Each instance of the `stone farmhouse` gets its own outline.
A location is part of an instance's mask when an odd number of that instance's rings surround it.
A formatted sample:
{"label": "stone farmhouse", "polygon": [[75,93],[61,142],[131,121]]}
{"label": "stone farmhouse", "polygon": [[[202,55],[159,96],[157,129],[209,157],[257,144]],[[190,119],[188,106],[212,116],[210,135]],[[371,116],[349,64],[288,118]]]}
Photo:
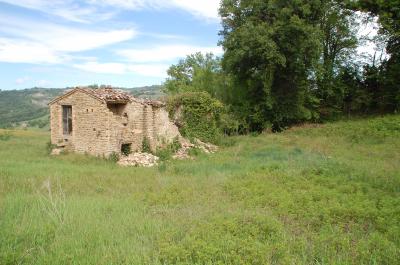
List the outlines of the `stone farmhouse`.
{"label": "stone farmhouse", "polygon": [[159,101],[144,100],[136,98],[121,90],[114,89],[110,87],[95,89],[78,87],[53,100],[49,104],[50,110],[51,142],[60,148],[79,153],[86,153],[98,156],[108,156],[113,153],[121,154],[125,147],[133,151],[141,151],[143,140],[147,138],[152,149],[170,142],[176,137],[181,137],[178,128],[170,119],[163,103]]}

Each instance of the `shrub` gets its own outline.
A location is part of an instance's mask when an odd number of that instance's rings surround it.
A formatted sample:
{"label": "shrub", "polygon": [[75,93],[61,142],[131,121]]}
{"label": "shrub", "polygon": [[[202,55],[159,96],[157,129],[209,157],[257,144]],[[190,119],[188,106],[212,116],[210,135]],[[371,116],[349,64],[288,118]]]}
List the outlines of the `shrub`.
{"label": "shrub", "polygon": [[51,141],[48,141],[46,144],[46,150],[48,154],[51,154],[52,150],[58,146],[56,145],[51,143]]}
{"label": "shrub", "polygon": [[161,161],[165,161],[171,159],[172,155],[178,151],[181,147],[181,144],[178,137],[175,137],[172,142],[165,147],[163,148],[158,148],[155,155],[159,157]]}
{"label": "shrub", "polygon": [[142,152],[147,153],[152,153],[151,147],[150,145],[150,141],[148,137],[144,137],[142,141]]}
{"label": "shrub", "polygon": [[118,154],[115,152],[112,153],[108,156],[108,160],[114,163],[116,163],[119,159],[119,154]]}
{"label": "shrub", "polygon": [[222,103],[216,99],[212,98],[207,92],[187,92],[170,97],[168,101],[168,108],[170,116],[174,119],[177,124],[182,135],[189,138],[198,138],[203,141],[214,143],[221,133],[221,131],[218,126],[221,118],[221,115],[224,111],[224,107]]}

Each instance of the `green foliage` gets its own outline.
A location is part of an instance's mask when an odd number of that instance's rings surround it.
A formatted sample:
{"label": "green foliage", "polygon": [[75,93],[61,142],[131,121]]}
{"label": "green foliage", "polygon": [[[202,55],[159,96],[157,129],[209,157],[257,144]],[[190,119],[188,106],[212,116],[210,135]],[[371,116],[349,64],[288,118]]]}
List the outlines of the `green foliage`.
{"label": "green foliage", "polygon": [[[62,90],[58,89],[50,89],[34,88],[32,89],[16,90],[4,91],[0,91],[0,128],[4,128],[11,127],[19,122],[29,121],[44,117],[49,114],[47,103],[52,99],[62,93]],[[45,127],[47,122],[38,121],[34,122],[34,126]]]}
{"label": "green foliage", "polygon": [[164,161],[169,160],[173,157],[171,156],[176,153],[182,146],[180,142],[178,137],[175,137],[172,142],[163,147],[158,147],[155,155],[159,157],[161,161]]}
{"label": "green foliage", "polygon": [[110,154],[107,158],[107,159],[113,163],[119,162],[118,161],[120,157],[118,153],[114,152]]}
{"label": "green foliage", "polygon": [[252,130],[261,131],[272,123],[274,130],[279,130],[290,124],[304,120],[311,120],[317,117],[316,110],[311,102],[316,101],[311,91],[311,74],[314,70],[320,55],[321,46],[320,37],[320,31],[317,25],[320,7],[317,1],[298,1],[294,2],[286,1],[235,1],[222,1],[220,12],[222,18],[223,30],[220,34],[224,37],[221,42],[224,47],[223,68],[233,75],[235,83],[231,105],[241,106],[236,113],[243,115]]}
{"label": "green foliage", "polygon": [[380,37],[386,46],[386,53],[388,53],[390,57],[384,60],[378,69],[376,66],[374,57],[373,65],[369,67],[372,71],[367,71],[366,74],[365,79],[371,81],[371,75],[372,73],[375,84],[375,89],[379,91],[377,97],[373,97],[371,101],[375,101],[380,105],[376,111],[374,108],[373,112],[398,112],[400,109],[400,79],[398,74],[400,69],[400,15],[398,9],[399,4],[398,1],[381,1],[374,0],[370,1],[348,1],[350,7],[356,10],[364,11],[369,13],[371,17],[378,17],[378,22],[380,27],[379,32]]}
{"label": "green foliage", "polygon": [[51,143],[51,141],[48,141],[46,144],[46,148],[47,154],[51,154],[52,150],[58,146],[56,145]]}
{"label": "green foliage", "polygon": [[152,153],[150,142],[150,139],[148,137],[144,137],[142,141],[142,149],[141,151],[145,153]]}
{"label": "green foliage", "polygon": [[179,63],[170,67],[167,72],[169,76],[164,85],[167,93],[171,95],[187,92],[199,92],[204,91],[208,93],[213,97],[220,99],[223,99],[225,95],[226,85],[229,81],[228,76],[223,73],[222,70],[220,58],[216,57],[210,53],[204,55],[201,53],[195,53],[197,54],[188,55],[184,60],[180,60]]}
{"label": "green foliage", "polygon": [[212,97],[206,92],[186,92],[170,97],[168,101],[168,109],[171,117],[175,117],[176,122],[182,135],[189,138],[197,138],[203,141],[210,142],[215,142],[220,135],[220,131],[218,126],[220,121],[220,117],[224,110],[223,104],[219,101]]}
{"label": "green foliage", "polygon": [[41,129],[47,126],[49,126],[49,116],[45,116],[45,118],[32,120],[28,122],[28,127],[37,127]]}
{"label": "green foliage", "polygon": [[317,84],[318,88],[316,94],[321,103],[319,108],[323,118],[339,115],[342,111],[342,107],[345,92],[340,85],[340,74],[343,68],[346,68],[354,59],[358,42],[357,37],[358,26],[355,12],[344,7],[343,1],[322,1],[320,25],[320,29],[322,33],[322,57],[320,65],[317,70]]}

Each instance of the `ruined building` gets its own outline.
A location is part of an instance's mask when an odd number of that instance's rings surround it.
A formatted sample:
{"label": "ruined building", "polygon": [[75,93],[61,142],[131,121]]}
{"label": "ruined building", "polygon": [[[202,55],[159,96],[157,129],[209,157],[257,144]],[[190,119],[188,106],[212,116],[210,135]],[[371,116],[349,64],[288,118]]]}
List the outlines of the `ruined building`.
{"label": "ruined building", "polygon": [[93,89],[85,88],[75,88],[50,102],[51,143],[61,148],[80,153],[86,153],[98,156],[108,156],[113,153],[120,154],[122,149],[129,148],[133,151],[141,151],[143,139],[147,138],[153,151],[159,146],[172,141],[176,137],[180,137],[178,129],[170,120],[162,102],[138,99],[121,90],[106,88]]}

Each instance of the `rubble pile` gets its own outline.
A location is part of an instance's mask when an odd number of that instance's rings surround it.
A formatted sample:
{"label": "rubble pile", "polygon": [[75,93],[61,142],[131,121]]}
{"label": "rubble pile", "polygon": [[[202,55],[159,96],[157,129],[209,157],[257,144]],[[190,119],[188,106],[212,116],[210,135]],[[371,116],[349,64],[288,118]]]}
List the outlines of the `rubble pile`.
{"label": "rubble pile", "polygon": [[157,165],[159,158],[149,153],[133,153],[129,155],[121,157],[117,163],[118,165],[123,166],[132,166],[151,167]]}
{"label": "rubble pile", "polygon": [[181,148],[173,155],[173,159],[183,160],[186,159],[194,159],[189,153],[191,149],[196,148],[200,149],[203,152],[208,154],[213,153],[214,153],[218,150],[218,146],[209,143],[205,143],[200,140],[196,138],[194,140],[194,144],[190,142],[187,140],[181,141]]}

